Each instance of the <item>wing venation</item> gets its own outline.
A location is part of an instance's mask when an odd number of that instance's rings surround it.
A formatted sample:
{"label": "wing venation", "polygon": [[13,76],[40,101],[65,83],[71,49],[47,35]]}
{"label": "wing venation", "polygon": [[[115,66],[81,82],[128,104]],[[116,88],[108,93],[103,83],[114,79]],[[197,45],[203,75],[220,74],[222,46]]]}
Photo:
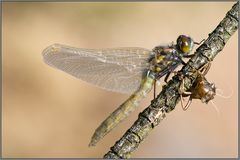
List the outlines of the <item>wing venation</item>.
{"label": "wing venation", "polygon": [[146,50],[148,49],[134,47],[99,49],[93,49],[75,48],[59,44],[55,44],[46,48],[43,52],[43,56],[45,63],[55,68],[59,69],[80,79],[84,81],[92,84],[104,89],[110,90],[111,91],[129,94],[137,90],[141,82],[142,77],[146,72],[149,67],[148,60],[152,51]]}

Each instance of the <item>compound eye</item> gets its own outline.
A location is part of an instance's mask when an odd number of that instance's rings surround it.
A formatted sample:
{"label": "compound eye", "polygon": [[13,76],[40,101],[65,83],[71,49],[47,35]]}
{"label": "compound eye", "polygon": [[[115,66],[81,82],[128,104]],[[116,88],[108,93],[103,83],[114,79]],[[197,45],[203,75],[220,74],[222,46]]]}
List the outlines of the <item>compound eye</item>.
{"label": "compound eye", "polygon": [[184,35],[182,35],[178,37],[177,41],[177,45],[178,45],[180,50],[184,53],[188,53],[192,50],[193,46],[193,40],[191,38]]}
{"label": "compound eye", "polygon": [[190,51],[190,46],[188,42],[184,39],[183,40],[181,44],[180,49],[185,53],[191,52]]}

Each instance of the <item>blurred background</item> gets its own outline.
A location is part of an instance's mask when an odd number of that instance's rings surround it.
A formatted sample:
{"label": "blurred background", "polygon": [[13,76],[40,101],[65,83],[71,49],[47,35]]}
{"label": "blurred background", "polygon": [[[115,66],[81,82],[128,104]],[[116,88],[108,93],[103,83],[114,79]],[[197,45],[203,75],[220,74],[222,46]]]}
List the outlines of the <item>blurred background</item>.
{"label": "blurred background", "polygon": [[[157,45],[171,43],[181,34],[188,34],[198,42],[207,37],[210,32],[217,26],[234,3],[230,2],[190,2],[128,3],[3,3],[3,104],[2,108],[3,114],[3,157],[40,158],[48,157],[61,158],[96,157],[101,158],[109,149],[125,132],[137,118],[138,113],[150,104],[154,94],[149,94],[138,109],[127,119],[98,143],[96,147],[89,148],[88,144],[94,131],[105,118],[129,96],[100,89],[58,70],[51,68],[43,62],[41,53],[43,49],[54,43],[59,43],[75,47],[84,48],[138,47],[151,49]],[[132,157],[146,157],[150,158],[157,157],[237,157],[237,98],[238,94],[237,77],[237,52],[238,36],[236,32],[226,45],[224,49],[215,59],[207,76],[208,81],[216,84],[217,88],[221,89],[226,96],[231,95],[230,98],[215,97],[213,101],[218,108],[220,112],[216,111],[211,103],[207,105],[196,99],[187,111],[183,111],[179,102],[174,111],[170,112],[160,125],[153,130],[146,139],[133,154]],[[157,91],[162,91],[160,86]]]}

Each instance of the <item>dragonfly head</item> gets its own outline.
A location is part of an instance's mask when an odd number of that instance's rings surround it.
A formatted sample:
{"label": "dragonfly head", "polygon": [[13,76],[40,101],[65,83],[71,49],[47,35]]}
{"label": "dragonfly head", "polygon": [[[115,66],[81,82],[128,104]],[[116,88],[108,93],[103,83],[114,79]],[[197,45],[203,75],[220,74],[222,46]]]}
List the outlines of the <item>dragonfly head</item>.
{"label": "dragonfly head", "polygon": [[188,36],[184,35],[180,35],[177,39],[177,46],[180,51],[185,54],[187,54],[191,52],[193,48],[194,44],[194,42],[192,38]]}

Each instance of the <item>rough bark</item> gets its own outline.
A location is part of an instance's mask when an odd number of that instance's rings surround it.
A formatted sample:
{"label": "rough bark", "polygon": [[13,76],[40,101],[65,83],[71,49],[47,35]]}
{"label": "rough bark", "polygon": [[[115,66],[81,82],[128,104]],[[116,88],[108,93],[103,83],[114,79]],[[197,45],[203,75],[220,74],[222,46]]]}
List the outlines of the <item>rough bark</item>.
{"label": "rough bark", "polygon": [[150,131],[154,129],[166,116],[166,114],[173,110],[180,99],[180,96],[178,91],[181,81],[180,74],[186,75],[184,77],[185,84],[184,86],[186,90],[190,88],[193,84],[196,79],[196,74],[195,69],[198,69],[202,66],[212,61],[218,53],[222,50],[229,39],[234,33],[238,28],[238,20],[239,6],[239,2],[235,3],[232,8],[226,15],[213,32],[209,34],[209,36],[206,40],[202,45],[198,47],[193,58],[192,57],[184,67],[164,86],[161,92],[151,103],[144,111],[140,113],[138,118],[131,127],[126,132],[111,148],[109,152],[103,156],[106,158],[130,158],[132,152],[137,149],[140,143],[146,138]]}

